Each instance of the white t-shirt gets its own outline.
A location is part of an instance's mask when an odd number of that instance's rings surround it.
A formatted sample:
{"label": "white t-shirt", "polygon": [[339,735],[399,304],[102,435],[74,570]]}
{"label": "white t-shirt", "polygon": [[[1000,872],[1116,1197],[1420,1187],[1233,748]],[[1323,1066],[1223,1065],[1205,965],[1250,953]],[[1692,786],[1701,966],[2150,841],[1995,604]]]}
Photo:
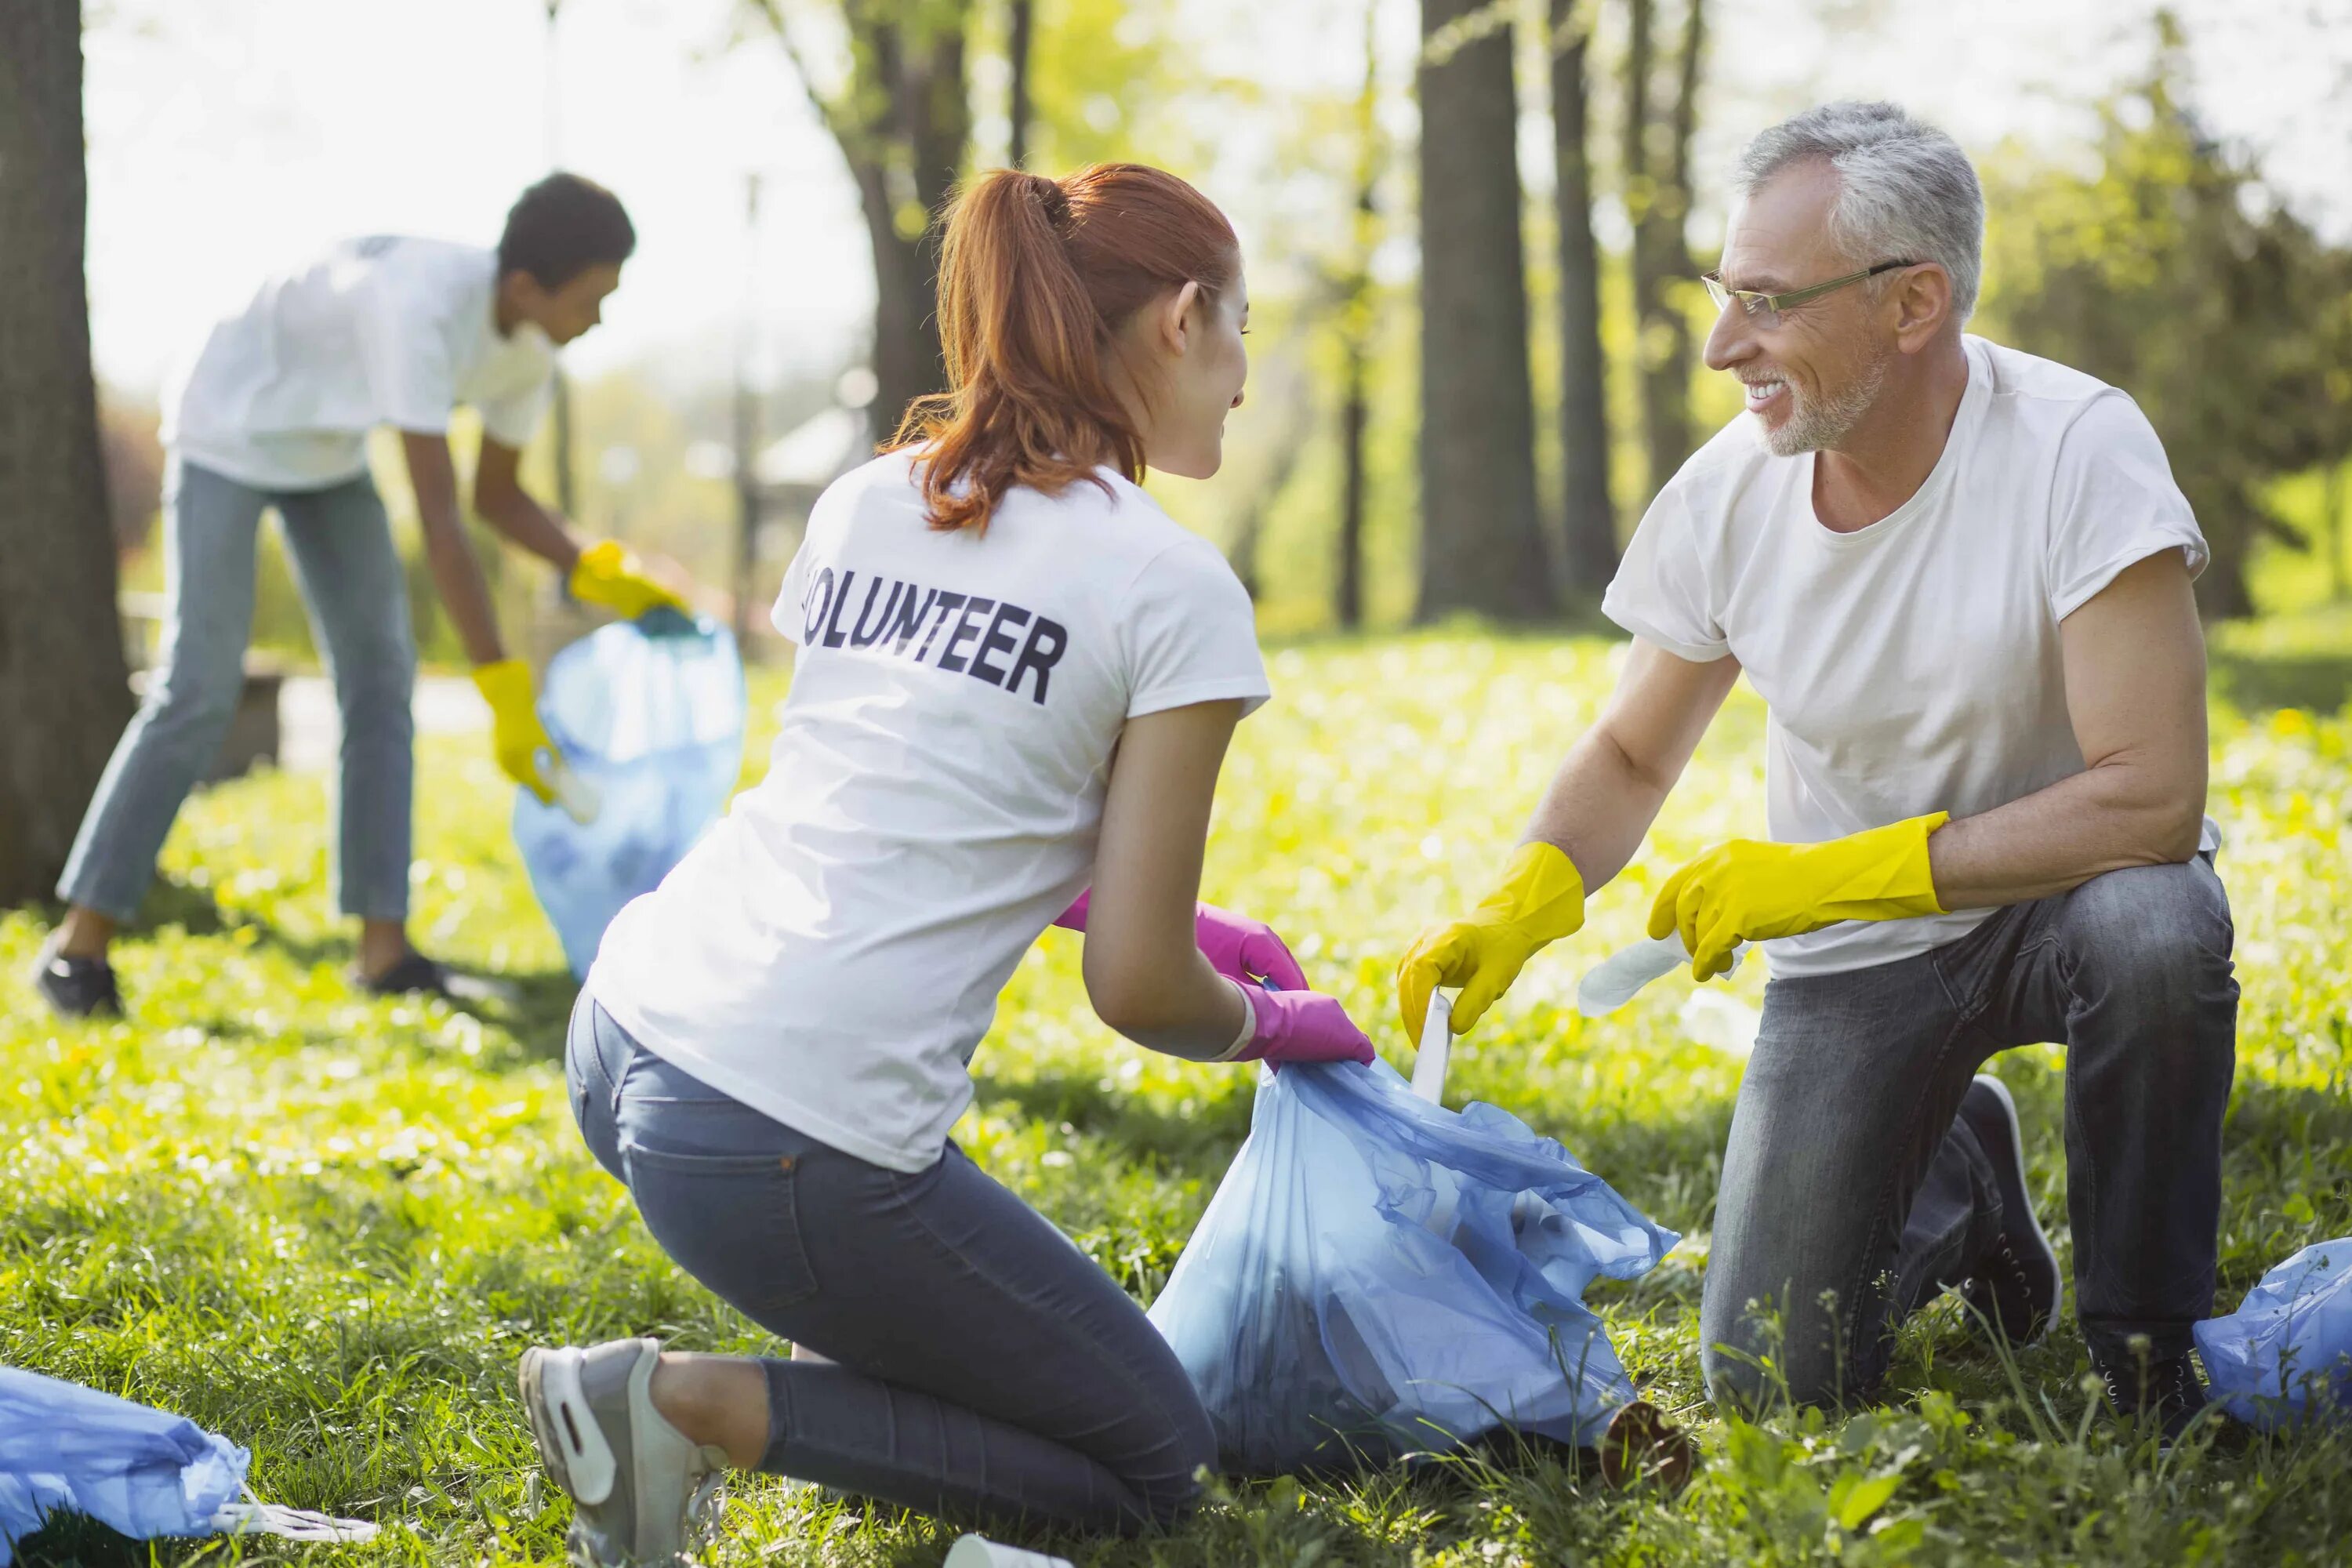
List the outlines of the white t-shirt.
{"label": "white t-shirt", "polygon": [[531,437],[548,402],[556,352],[539,328],[527,322],[502,337],[494,323],[497,254],[484,248],[427,239],[375,237],[345,242],[311,264],[266,282],[243,309],[215,324],[196,357],[165,395],[163,442],[186,459],[256,488],[301,489],[337,484],[366,471],[365,437],[379,424],[421,434],[446,433],[454,406],[476,406],[491,438],[519,449]]}
{"label": "white t-shirt", "polygon": [[1009,492],[983,536],[929,528],[908,452],[881,457],[839,479],[820,497],[772,616],[800,648],[767,773],[655,891],[630,903],[607,930],[586,988],[644,1047],[749,1106],[860,1159],[908,1173],[929,1167],[971,1095],[966,1063],[992,1022],[997,994],[1036,938],[1089,881],[1112,757],[1127,720],[1178,706],[1239,698],[1253,710],[1269,695],[1248,595],[1221,554],[1110,469],[1053,498],[1024,489]]}
{"label": "white t-shirt", "polygon": [[[1774,841],[1819,842],[1943,809],[1959,818],[1991,810],[2083,770],[2063,686],[2059,624],[2132,563],[2164,550],[2181,549],[2192,574],[2203,569],[2208,550],[2151,426],[2126,394],[2055,363],[1967,337],[1969,384],[1941,458],[1916,494],[1885,519],[1850,533],[1824,528],[1811,509],[1812,457],[1774,458],[1744,414],[1685,464],[1645,514],[1604,600],[1604,613],[1624,628],[1694,662],[1734,656],[1768,706],[1768,824]],[[1889,922],[1846,922],[1766,944],[1776,977],[1818,976],[1892,962],[1958,940],[1990,911],[1969,910]]]}

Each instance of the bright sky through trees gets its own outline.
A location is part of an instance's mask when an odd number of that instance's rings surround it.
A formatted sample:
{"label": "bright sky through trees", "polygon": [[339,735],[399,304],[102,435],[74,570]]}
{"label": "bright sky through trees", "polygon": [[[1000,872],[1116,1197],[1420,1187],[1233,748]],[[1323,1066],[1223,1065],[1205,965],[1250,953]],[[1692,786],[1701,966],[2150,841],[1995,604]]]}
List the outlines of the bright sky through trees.
{"label": "bright sky through trees", "polygon": [[[169,0],[89,0],[90,274],[97,361],[110,382],[145,390],[207,321],[268,271],[343,236],[389,230],[492,241],[508,201],[546,166],[545,23],[538,0],[207,0],[201,16]],[[755,166],[768,181],[761,246],[762,333],[780,360],[830,364],[866,326],[872,299],[866,245],[847,177],[776,45],[757,29],[730,49],[734,0],[566,0],[561,32],[559,132],[562,162],[618,189],[638,220],[642,247],[602,330],[570,356],[582,374],[653,358],[688,374],[721,373],[732,355],[744,281],[743,181]],[[1963,11],[1944,0],[1818,0],[1726,16],[1710,57],[1714,104],[1701,123],[1700,163],[1710,174],[1753,127],[1821,96],[1893,96],[1943,121],[1976,149],[2013,132],[2059,145],[2082,130],[2081,106],[2144,59],[2150,33],[2143,0],[1979,0]],[[2275,176],[2338,233],[2352,229],[2352,0],[2284,0],[2247,8],[2225,0],[2183,0],[2202,110],[2216,131],[2260,149]],[[1327,40],[1352,35],[1356,0],[1173,0],[1207,70],[1271,78],[1275,86],[1349,91],[1358,63]],[[1413,0],[1381,0],[1401,117],[1415,24]],[[1549,137],[1528,136],[1528,174],[1542,179]],[[1248,227],[1249,194],[1218,191]]]}

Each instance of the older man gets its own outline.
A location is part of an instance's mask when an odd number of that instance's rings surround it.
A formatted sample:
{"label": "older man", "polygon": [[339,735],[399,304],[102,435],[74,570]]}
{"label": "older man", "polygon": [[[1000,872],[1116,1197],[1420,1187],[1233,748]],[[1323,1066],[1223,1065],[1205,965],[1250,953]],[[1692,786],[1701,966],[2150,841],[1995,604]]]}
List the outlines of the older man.
{"label": "older man", "polygon": [[1769,703],[1769,842],[1726,842],[1675,871],[1653,905],[1652,934],[1681,933],[1701,980],[1724,972],[1738,942],[1766,942],[1773,975],[1727,1143],[1702,1309],[1702,1365],[1717,1400],[1827,1402],[1867,1392],[1886,1369],[1894,1324],[1942,1289],[1958,1287],[1990,1330],[2016,1342],[2040,1336],[2058,1311],[2061,1270],[2033,1214],[2013,1104],[1979,1066],[2003,1048],[2046,1040],[2067,1047],[2065,1138],[2078,1319],[2116,1409],[2177,1434],[2206,1400],[2187,1352],[2214,1287],[2221,1129],[2235,1058],[2231,924],[2206,820],[2205,661],[2189,584],[2207,550],[2150,426],[2126,395],[2073,370],[1963,334],[1979,278],[1982,195],[1958,145],[1892,105],[1838,103],[1812,110],[1759,135],[1742,157],[1706,359],[1744,384],[1747,411],[1681,468],[1643,519],[1604,608],[1636,641],[1606,712],[1568,753],[1499,889],[1468,919],[1424,934],[1400,969],[1401,1005],[1416,1034],[1433,985],[1463,986],[1454,1025],[1470,1027],[1538,947],[1581,925],[1584,896],[1623,868],[1740,672]]}

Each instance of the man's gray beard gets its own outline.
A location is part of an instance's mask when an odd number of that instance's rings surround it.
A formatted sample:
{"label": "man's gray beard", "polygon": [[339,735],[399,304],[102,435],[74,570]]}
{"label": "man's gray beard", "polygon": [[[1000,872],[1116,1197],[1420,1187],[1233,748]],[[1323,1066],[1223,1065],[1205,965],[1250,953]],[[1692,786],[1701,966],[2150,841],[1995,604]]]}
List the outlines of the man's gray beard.
{"label": "man's gray beard", "polygon": [[1764,432],[1767,447],[1774,456],[1786,457],[1837,447],[1874,405],[1885,381],[1891,354],[1878,353],[1834,398],[1815,404],[1802,400],[1793,381],[1788,389],[1794,405],[1788,422]]}

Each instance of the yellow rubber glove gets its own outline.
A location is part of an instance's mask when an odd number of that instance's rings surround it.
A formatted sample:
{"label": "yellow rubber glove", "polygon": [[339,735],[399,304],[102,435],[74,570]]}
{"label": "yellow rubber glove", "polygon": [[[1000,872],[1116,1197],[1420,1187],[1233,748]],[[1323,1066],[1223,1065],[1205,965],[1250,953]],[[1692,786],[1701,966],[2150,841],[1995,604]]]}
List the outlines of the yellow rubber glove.
{"label": "yellow rubber glove", "polygon": [[1656,896],[1647,926],[1650,936],[1659,940],[1678,930],[1692,958],[1692,974],[1701,982],[1728,970],[1737,943],[1795,935],[1848,920],[1877,921],[1944,913],[1931,875],[1927,837],[1948,820],[1948,813],[1939,812],[1819,844],[1732,840],[1717,846],[1677,869]]}
{"label": "yellow rubber glove", "polygon": [[1465,1033],[1510,985],[1529,956],[1544,944],[1576,931],[1583,924],[1584,890],[1580,873],[1568,855],[1555,845],[1539,841],[1523,845],[1512,855],[1502,881],[1467,919],[1423,932],[1398,969],[1398,1001],[1408,1037],[1419,1041],[1433,991],[1439,986],[1461,987],[1451,1015],[1453,1033]]}
{"label": "yellow rubber glove", "polygon": [[570,577],[570,593],[578,600],[612,610],[624,618],[633,619],[657,606],[689,613],[682,598],[645,574],[642,562],[618,542],[607,540],[583,551]]}
{"label": "yellow rubber glove", "polygon": [[555,794],[541,771],[541,753],[553,754],[556,750],[536,710],[530,670],[521,659],[508,659],[477,667],[472,673],[477,685],[491,710],[493,718],[493,750],[501,769],[518,784],[532,792],[544,804],[552,802]]}

